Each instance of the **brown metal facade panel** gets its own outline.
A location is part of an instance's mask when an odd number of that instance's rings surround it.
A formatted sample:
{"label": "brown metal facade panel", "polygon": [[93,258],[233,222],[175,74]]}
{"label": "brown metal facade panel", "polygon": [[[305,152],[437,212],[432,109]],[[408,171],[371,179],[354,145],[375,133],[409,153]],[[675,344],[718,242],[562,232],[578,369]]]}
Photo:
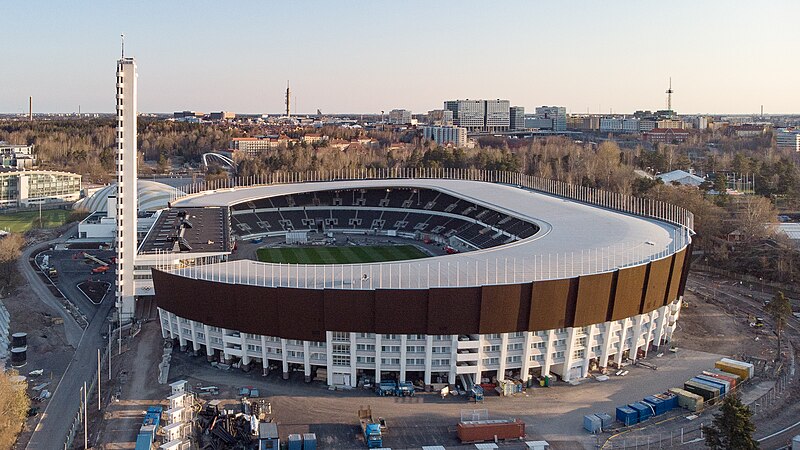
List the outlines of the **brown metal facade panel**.
{"label": "brown metal facade panel", "polygon": [[366,290],[345,290],[325,289],[323,293],[324,299],[324,323],[326,331],[361,332],[373,332],[375,311],[374,291]]}
{"label": "brown metal facade panel", "polygon": [[666,303],[669,303],[675,300],[679,295],[678,293],[683,272],[686,250],[682,250],[674,255],[669,284],[668,293],[666,299]]}
{"label": "brown metal facade panel", "polygon": [[520,306],[518,314],[516,330],[519,331],[527,331],[530,320],[531,304],[533,283],[524,283],[520,285]]}
{"label": "brown metal facade panel", "polygon": [[667,292],[667,284],[669,280],[672,257],[668,257],[662,259],[650,262],[648,271],[647,284],[644,300],[642,307],[641,313],[646,313],[663,306]]}
{"label": "brown metal facade panel", "polygon": [[274,288],[279,299],[280,303],[279,323],[280,331],[279,337],[290,339],[317,341],[325,341],[326,337],[324,325],[324,299],[322,290],[290,288]]}
{"label": "brown metal facade panel", "polygon": [[280,331],[280,324],[279,317],[281,309],[277,289],[254,286],[237,286],[237,288],[230,291],[227,295],[235,300],[236,310],[232,311],[236,316],[237,330],[242,332],[262,335],[277,336]]}
{"label": "brown metal facade panel", "polygon": [[382,334],[427,334],[428,310],[428,290],[418,289],[416,290],[376,290],[375,295],[375,315],[374,319],[375,327],[375,333]]}
{"label": "brown metal facade panel", "polygon": [[481,287],[468,287],[466,288],[433,288],[429,290],[428,311],[428,328],[426,334],[438,335],[451,334],[473,334],[478,333],[480,323],[481,301]]}
{"label": "brown metal facade panel", "polygon": [[639,314],[640,308],[644,293],[645,281],[647,270],[647,265],[642,265],[621,269],[617,272],[616,285],[612,307],[611,320],[618,320]]}
{"label": "brown metal facade panel", "polygon": [[684,258],[683,271],[681,278],[679,289],[679,295],[683,296],[689,271],[692,257],[692,253],[693,245],[689,244],[686,248],[686,253]]}
{"label": "brown metal facade panel", "polygon": [[480,334],[510,332],[517,331],[517,326],[521,297],[521,285],[517,284],[509,285],[495,285],[483,286],[481,289],[480,325],[479,330]]}
{"label": "brown metal facade panel", "polygon": [[222,284],[213,282],[194,280],[157,270],[151,270],[156,293],[155,298],[157,306],[185,318],[214,326],[224,326],[231,323],[236,323],[233,311],[227,307],[233,305],[229,303],[226,307],[220,308],[227,295],[217,296],[222,294]]}
{"label": "brown metal facade panel", "polygon": [[580,276],[578,283],[578,291],[576,303],[574,326],[579,327],[605,322],[607,317],[614,273],[609,271],[608,273]]}
{"label": "brown metal facade panel", "polygon": [[532,288],[531,302],[528,326],[528,330],[535,331],[561,328],[572,325],[566,322],[567,311],[571,302],[574,306],[574,299],[573,279],[560,279],[534,282]]}

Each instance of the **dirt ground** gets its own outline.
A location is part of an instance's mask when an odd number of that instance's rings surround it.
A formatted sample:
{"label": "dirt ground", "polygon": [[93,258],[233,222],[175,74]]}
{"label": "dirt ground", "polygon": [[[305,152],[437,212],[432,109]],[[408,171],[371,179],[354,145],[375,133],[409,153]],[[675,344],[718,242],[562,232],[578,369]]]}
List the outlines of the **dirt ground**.
{"label": "dirt ground", "polygon": [[[18,287],[8,298],[2,300],[8,310],[11,318],[11,332],[28,332],[27,364],[19,370],[20,374],[28,376],[31,371],[41,369],[44,373],[39,377],[29,376],[29,394],[32,398],[38,396],[40,391],[33,391],[33,387],[43,384],[48,383],[45,389],[52,393],[64,372],[75,349],[67,343],[62,319],[47,306],[40,302],[31,291]],[[38,417],[28,418],[23,432],[19,437],[15,448],[25,448],[30,437],[32,427],[37,423]],[[37,401],[33,400],[31,406],[43,411],[48,400]]]}
{"label": "dirt ground", "polygon": [[677,327],[672,344],[677,347],[701,351],[707,351],[727,355],[747,355],[767,358],[774,354],[776,337],[767,328],[756,328],[750,326],[752,317],[736,311],[732,308],[724,308],[717,302],[705,299],[703,296],[687,291],[684,298],[684,304],[677,322]]}

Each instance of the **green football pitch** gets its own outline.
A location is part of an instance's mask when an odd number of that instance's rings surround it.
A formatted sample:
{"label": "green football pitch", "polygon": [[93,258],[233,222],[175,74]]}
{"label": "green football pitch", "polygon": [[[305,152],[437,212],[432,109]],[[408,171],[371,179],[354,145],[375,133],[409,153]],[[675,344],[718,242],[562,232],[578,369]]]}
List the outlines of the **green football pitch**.
{"label": "green football pitch", "polygon": [[[20,233],[25,232],[34,227],[39,218],[39,213],[37,209],[34,211],[27,211],[4,214],[0,214],[0,230]],[[42,218],[42,224],[44,228],[54,228],[63,225],[69,218],[71,211],[59,209],[53,210],[44,210],[41,212]]]}
{"label": "green football pitch", "polygon": [[416,259],[429,256],[417,248],[411,245],[402,245],[398,246],[378,246],[306,247],[268,248],[257,249],[258,260],[263,262],[303,264],[349,264]]}

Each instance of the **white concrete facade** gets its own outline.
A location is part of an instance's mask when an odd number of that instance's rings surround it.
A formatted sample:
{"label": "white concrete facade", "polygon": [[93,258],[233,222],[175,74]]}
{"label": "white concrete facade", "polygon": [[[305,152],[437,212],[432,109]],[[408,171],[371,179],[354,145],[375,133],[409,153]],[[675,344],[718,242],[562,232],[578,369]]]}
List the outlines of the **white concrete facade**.
{"label": "white concrete facade", "polygon": [[133,58],[123,58],[117,61],[116,80],[116,105],[117,119],[116,136],[117,150],[116,159],[117,181],[116,206],[116,248],[117,254],[116,283],[116,306],[120,321],[124,322],[133,318],[135,306],[135,298],[133,269],[137,247],[137,150],[137,77],[136,64]]}
{"label": "white concrete facade", "polygon": [[682,299],[678,299],[649,313],[618,320],[579,327],[540,331],[475,335],[384,335],[368,333],[326,332],[326,342],[311,342],[250,334],[211,326],[183,318],[159,308],[163,338],[178,339],[181,346],[198,352],[204,350],[208,358],[224,361],[240,358],[243,364],[258,362],[267,370],[270,363],[279,365],[283,373],[289,375],[290,363],[310,377],[314,367],[327,369],[327,384],[356,386],[360,375],[367,374],[377,380],[389,374],[401,381],[422,379],[424,383],[455,383],[462,375],[475,382],[493,375],[500,379],[513,377],[528,380],[535,371],[542,375],[553,373],[567,381],[586,377],[592,368],[603,368],[637,359],[640,353],[646,355],[652,347],[670,343],[680,311]]}

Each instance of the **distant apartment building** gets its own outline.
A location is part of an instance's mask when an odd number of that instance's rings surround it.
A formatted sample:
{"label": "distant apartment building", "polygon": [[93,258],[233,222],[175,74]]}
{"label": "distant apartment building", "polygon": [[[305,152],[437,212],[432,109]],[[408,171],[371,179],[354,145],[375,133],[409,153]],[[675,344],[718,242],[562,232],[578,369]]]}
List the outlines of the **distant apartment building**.
{"label": "distant apartment building", "polygon": [[431,125],[442,126],[449,126],[453,125],[453,111],[445,109],[429,110],[427,116],[427,123]]}
{"label": "distant apartment building", "polygon": [[17,169],[29,169],[35,164],[34,147],[33,145],[10,144],[4,141],[0,141],[0,168]]}
{"label": "distant apartment building", "polygon": [[173,112],[173,118],[177,120],[180,119],[186,119],[191,118],[202,119],[206,115],[202,112],[192,111],[186,110],[188,111]]}
{"label": "distant apartment building", "polygon": [[514,106],[509,108],[510,130],[521,130],[525,129],[525,111],[524,107],[518,106]]}
{"label": "distant apartment building", "polygon": [[565,107],[553,106],[542,106],[536,108],[535,111],[537,117],[545,119],[552,119],[553,123],[553,131],[560,132],[566,131],[567,120],[566,109]]}
{"label": "distant apartment building", "polygon": [[470,132],[476,132],[480,131],[489,132],[496,132],[507,131],[510,127],[510,102],[507,100],[453,100],[444,102],[444,109],[452,111],[454,125],[462,127],[466,129]]}
{"label": "distant apartment building", "polygon": [[0,209],[22,207],[51,203],[62,203],[75,202],[80,198],[81,188],[81,175],[66,172],[29,170],[22,171],[18,170],[0,170]]}
{"label": "distant apartment building", "polygon": [[267,150],[276,148],[280,146],[285,146],[289,144],[289,139],[285,136],[259,136],[261,137],[245,138],[233,138],[230,143],[229,148],[233,153],[246,156],[255,156],[264,151]]}
{"label": "distant apartment building", "polygon": [[213,121],[227,120],[231,120],[236,118],[236,114],[232,112],[222,111],[218,112],[213,112],[209,114],[209,119]]}
{"label": "distant apartment building", "polygon": [[465,147],[467,143],[467,131],[464,127],[450,126],[425,126],[423,129],[423,139],[427,141],[434,141],[436,144],[444,146],[444,145],[451,144],[456,147]]}
{"label": "distant apartment building", "polygon": [[661,119],[656,122],[656,128],[661,129],[684,129],[685,125],[683,121],[679,119],[669,118]]}
{"label": "distant apartment building", "polygon": [[568,128],[576,130],[580,130],[589,131],[599,130],[600,126],[600,116],[594,115],[572,115],[568,117]]}
{"label": "distant apartment building", "polygon": [[788,150],[798,152],[800,152],[800,129],[778,129],[775,133],[777,148],[781,150]]}
{"label": "distant apartment building", "polygon": [[640,120],[635,118],[601,118],[599,129],[602,132],[634,133],[638,133]]}
{"label": "distant apartment building", "polygon": [[680,129],[670,128],[655,128],[643,133],[644,140],[654,143],[663,143],[668,144],[684,142],[689,136],[689,132]]}
{"label": "distant apartment building", "polygon": [[760,136],[766,133],[768,127],[766,125],[746,124],[732,127],[734,134],[738,137],[755,137]]}
{"label": "distant apartment building", "polygon": [[542,118],[534,114],[529,114],[524,117],[524,127],[528,129],[547,130],[553,130],[554,124],[553,119],[547,118]]}
{"label": "distant apartment building", "polygon": [[389,112],[389,123],[395,125],[404,125],[412,123],[412,114],[410,110],[402,109],[394,109]]}

